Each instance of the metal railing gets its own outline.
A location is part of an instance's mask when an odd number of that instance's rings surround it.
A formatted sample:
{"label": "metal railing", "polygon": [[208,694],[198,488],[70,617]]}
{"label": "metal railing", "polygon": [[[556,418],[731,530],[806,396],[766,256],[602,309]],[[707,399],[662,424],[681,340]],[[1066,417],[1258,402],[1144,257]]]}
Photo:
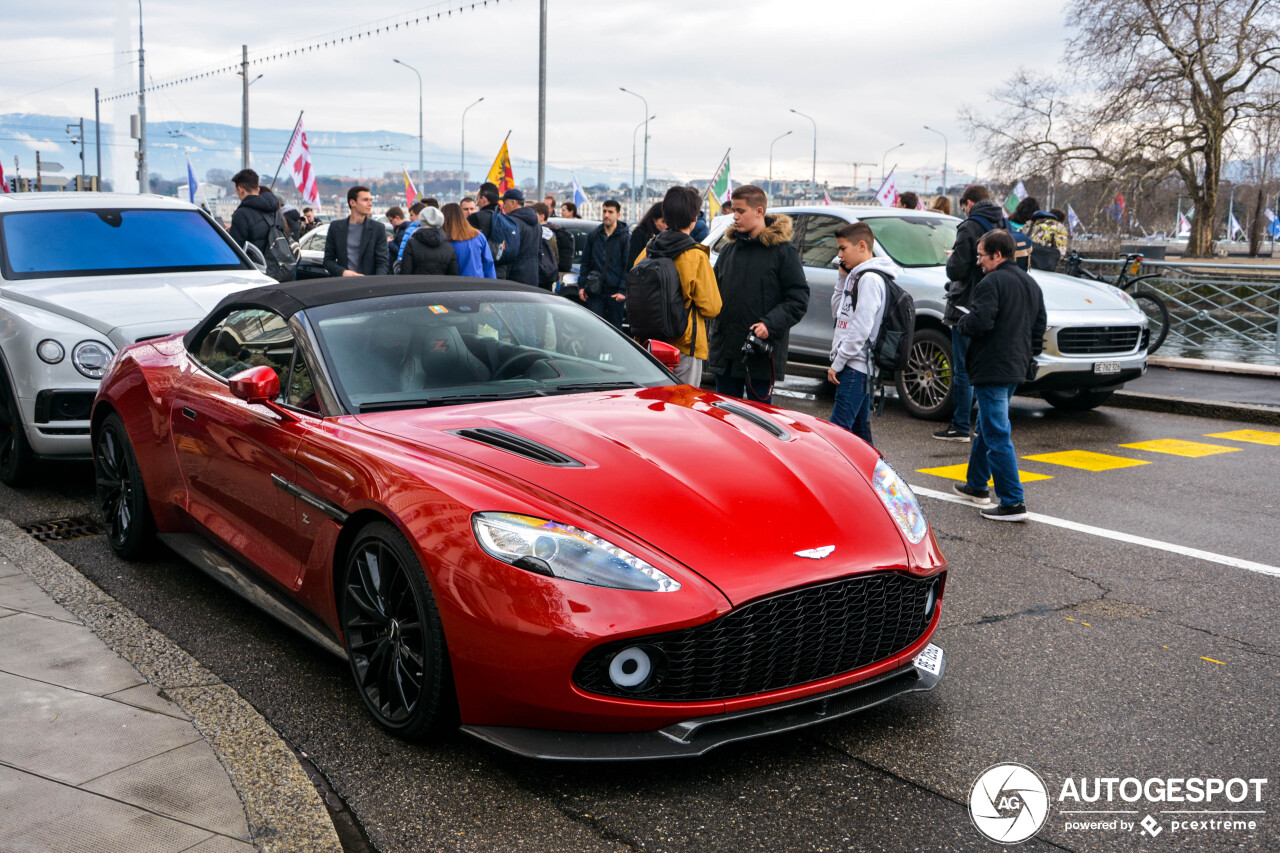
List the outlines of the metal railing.
{"label": "metal railing", "polygon": [[[1170,314],[1168,337],[1158,354],[1280,365],[1280,265],[1264,265],[1163,261],[1144,261],[1139,274],[1158,273],[1159,277],[1141,282],[1139,288],[1153,292],[1164,298]],[[1094,272],[1114,278],[1124,260],[1085,259],[1082,264]]]}

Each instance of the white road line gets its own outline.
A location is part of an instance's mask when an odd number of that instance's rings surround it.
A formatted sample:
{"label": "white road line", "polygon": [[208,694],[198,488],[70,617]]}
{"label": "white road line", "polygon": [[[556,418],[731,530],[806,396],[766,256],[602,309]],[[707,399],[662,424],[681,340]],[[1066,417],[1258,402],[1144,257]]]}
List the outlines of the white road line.
{"label": "white road line", "polygon": [[[1036,513],[1027,513],[1028,520],[1109,539],[1125,542],[1276,577],[1280,577],[1280,567],[1245,560],[1139,536]],[[912,490],[918,495],[969,506],[977,506],[957,495],[912,485]]]}

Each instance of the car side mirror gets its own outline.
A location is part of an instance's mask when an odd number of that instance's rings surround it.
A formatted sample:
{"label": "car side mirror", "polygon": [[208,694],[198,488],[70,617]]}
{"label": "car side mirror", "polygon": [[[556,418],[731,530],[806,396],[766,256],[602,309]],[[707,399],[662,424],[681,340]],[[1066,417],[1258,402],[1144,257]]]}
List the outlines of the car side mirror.
{"label": "car side mirror", "polygon": [[680,361],[681,352],[676,346],[663,342],[650,339],[647,344],[647,349],[649,353],[668,369],[673,370],[677,367]]}
{"label": "car side mirror", "polygon": [[280,395],[280,386],[279,377],[273,369],[267,366],[259,366],[237,373],[229,379],[232,395],[251,404],[263,404],[274,401]]}
{"label": "car side mirror", "polygon": [[261,272],[265,273],[267,265],[265,257],[261,249],[247,240],[243,245],[243,250],[253,265]]}

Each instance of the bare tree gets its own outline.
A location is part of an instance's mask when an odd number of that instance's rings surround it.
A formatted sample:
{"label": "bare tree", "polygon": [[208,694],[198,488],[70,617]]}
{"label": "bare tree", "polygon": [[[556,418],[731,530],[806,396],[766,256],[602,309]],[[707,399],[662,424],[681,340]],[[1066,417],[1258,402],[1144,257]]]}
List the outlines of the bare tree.
{"label": "bare tree", "polygon": [[[1265,216],[1269,201],[1274,197],[1280,172],[1280,110],[1261,113],[1251,118],[1246,124],[1242,142],[1247,149],[1247,156],[1243,163],[1244,180],[1252,184],[1252,207],[1248,232],[1250,257],[1255,257],[1259,254],[1264,235],[1265,228],[1269,223]],[[1276,86],[1268,95],[1275,100],[1280,100],[1280,86]]]}
{"label": "bare tree", "polygon": [[[1078,32],[1067,44],[1064,62],[1072,72],[1069,82],[1021,71],[993,96],[1000,112],[989,116],[970,109],[962,112],[975,136],[986,145],[993,160],[1004,164],[1006,171],[1029,169],[1054,176],[1063,169],[1085,178],[1109,177],[1119,185],[1142,188],[1173,174],[1179,175],[1196,209],[1187,255],[1210,255],[1225,144],[1230,134],[1255,116],[1280,107],[1270,87],[1263,85],[1280,66],[1280,0],[1071,0],[1067,19],[1077,21]],[[1067,88],[1087,80],[1091,91]]]}

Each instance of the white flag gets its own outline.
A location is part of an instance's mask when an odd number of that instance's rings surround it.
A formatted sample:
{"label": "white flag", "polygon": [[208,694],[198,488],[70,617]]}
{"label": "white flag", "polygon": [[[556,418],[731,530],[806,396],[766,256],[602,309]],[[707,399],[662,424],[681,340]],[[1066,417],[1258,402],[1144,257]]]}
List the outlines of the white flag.
{"label": "white flag", "polygon": [[1028,197],[1028,193],[1022,180],[1019,180],[1013,191],[1020,201],[1024,200]]}
{"label": "white flag", "polygon": [[295,185],[305,200],[314,205],[318,205],[320,200],[310,153],[302,121],[300,117],[292,137],[286,150],[284,159]]}
{"label": "white flag", "polygon": [[1078,229],[1083,227],[1082,223],[1070,204],[1068,202],[1067,211],[1068,226],[1071,232],[1074,233]]}
{"label": "white flag", "polygon": [[895,207],[898,202],[898,193],[896,189],[896,184],[895,173],[891,170],[889,174],[885,179],[876,195],[876,199],[882,206],[891,207]]}
{"label": "white flag", "polygon": [[1238,234],[1243,236],[1243,229],[1232,212],[1229,219],[1228,239],[1235,240]]}
{"label": "white flag", "polygon": [[1178,226],[1177,237],[1186,237],[1190,236],[1191,230],[1190,222],[1183,213],[1179,213],[1178,220]]}

